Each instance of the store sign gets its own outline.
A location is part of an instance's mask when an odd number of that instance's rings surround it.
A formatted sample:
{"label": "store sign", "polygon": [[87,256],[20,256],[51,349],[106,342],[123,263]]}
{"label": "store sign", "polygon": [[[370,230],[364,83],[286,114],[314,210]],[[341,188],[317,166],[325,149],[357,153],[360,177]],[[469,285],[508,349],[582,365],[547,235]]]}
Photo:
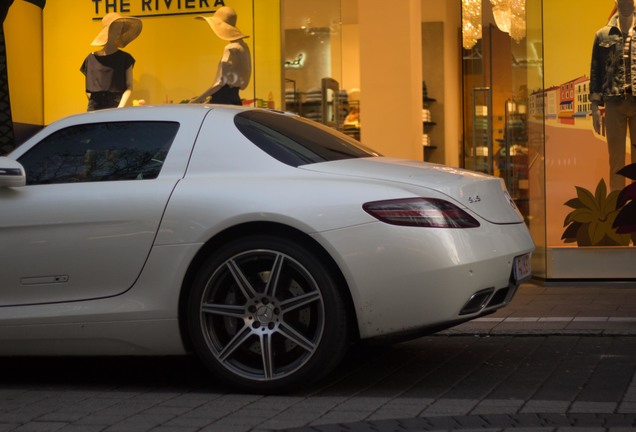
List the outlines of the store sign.
{"label": "store sign", "polygon": [[226,6],[224,0],[90,0],[93,4],[93,10],[95,15],[94,20],[100,20],[105,15],[113,12],[139,17],[184,15],[214,12],[219,7]]}

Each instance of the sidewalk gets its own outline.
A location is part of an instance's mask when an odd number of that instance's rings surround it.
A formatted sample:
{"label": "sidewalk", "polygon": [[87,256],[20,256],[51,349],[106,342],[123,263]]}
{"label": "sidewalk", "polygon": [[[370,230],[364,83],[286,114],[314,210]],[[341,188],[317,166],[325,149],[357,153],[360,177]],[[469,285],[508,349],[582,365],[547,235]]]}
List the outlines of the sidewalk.
{"label": "sidewalk", "polygon": [[504,335],[535,334],[620,335],[636,335],[636,282],[581,282],[577,281],[559,282],[533,281],[521,285],[511,304],[490,315],[457,326],[440,333],[453,335],[480,334]]}

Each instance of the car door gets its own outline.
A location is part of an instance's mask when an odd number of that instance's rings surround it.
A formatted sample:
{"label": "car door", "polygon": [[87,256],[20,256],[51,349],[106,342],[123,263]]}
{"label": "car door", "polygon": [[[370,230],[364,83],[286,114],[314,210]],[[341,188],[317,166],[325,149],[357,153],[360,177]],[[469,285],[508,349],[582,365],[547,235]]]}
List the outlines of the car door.
{"label": "car door", "polygon": [[72,301],[117,295],[129,289],[140,273],[148,256],[167,202],[179,177],[159,175],[179,127],[179,123],[171,121],[124,121],[74,125],[55,131],[17,158],[26,171],[27,185],[19,188],[0,188],[0,282],[0,306]]}

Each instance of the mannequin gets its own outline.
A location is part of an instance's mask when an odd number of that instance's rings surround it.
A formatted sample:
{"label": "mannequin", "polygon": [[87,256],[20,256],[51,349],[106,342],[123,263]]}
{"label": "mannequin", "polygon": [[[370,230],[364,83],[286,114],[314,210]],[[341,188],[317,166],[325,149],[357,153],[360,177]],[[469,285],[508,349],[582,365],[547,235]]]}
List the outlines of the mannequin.
{"label": "mannequin", "polygon": [[192,99],[189,103],[204,103],[211,97],[210,103],[238,105],[242,104],[239,94],[239,90],[243,90],[249,85],[251,74],[251,60],[249,48],[243,39],[248,38],[236,26],[237,16],[235,11],[230,7],[225,6],[218,9],[212,17],[198,17],[196,18],[206,20],[218,38],[229,42],[225,47],[223,55],[217,67],[217,71],[213,84],[199,96]]}
{"label": "mannequin", "polygon": [[141,19],[130,17],[124,17],[116,13],[108,13],[102,20],[102,30],[90,45],[102,47],[99,51],[90,53],[85,59],[80,69],[86,78],[86,92],[88,99],[88,111],[110,108],[119,108],[125,106],[131,94],[133,85],[133,67],[136,61],[130,54],[121,50],[140,34],[142,27]]}
{"label": "mannequin", "polygon": [[601,123],[601,106],[605,106],[605,118],[610,170],[610,190],[622,190],[625,186],[625,178],[616,172],[625,166],[626,148],[626,135],[629,128],[631,147],[631,160],[636,163],[636,44],[634,40],[636,33],[636,26],[634,0],[615,0],[616,12],[607,25],[596,32],[592,53],[590,80],[590,98],[592,112],[593,126],[596,133],[600,133]]}

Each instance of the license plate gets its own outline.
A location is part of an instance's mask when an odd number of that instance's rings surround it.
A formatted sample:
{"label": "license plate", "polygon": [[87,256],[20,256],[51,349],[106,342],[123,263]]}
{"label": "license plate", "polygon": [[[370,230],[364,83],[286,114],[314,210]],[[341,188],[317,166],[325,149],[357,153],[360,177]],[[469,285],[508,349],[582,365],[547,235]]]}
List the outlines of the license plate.
{"label": "license plate", "polygon": [[521,256],[515,257],[513,266],[514,270],[514,276],[516,283],[530,278],[532,273],[531,264],[531,254],[529,253]]}

